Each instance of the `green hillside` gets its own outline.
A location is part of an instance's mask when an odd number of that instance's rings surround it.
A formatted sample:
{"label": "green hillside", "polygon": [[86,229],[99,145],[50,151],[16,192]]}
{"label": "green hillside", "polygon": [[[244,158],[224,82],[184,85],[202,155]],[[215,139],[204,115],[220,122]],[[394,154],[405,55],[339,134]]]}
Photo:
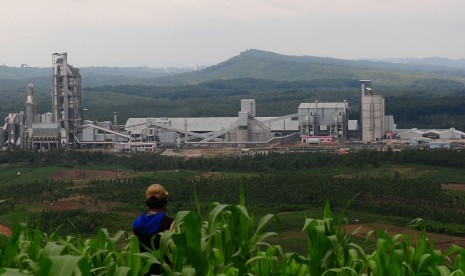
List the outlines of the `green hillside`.
{"label": "green hillside", "polygon": [[[139,67],[85,67],[79,68],[81,73],[82,85],[87,86],[118,85],[135,84],[144,85],[154,85],[158,83],[157,78],[183,73],[190,71],[192,69],[184,68],[161,68]],[[35,88],[50,91],[52,82],[53,72],[51,68],[45,68],[27,67],[23,68],[0,66],[0,94],[5,93],[13,93],[25,91],[28,84],[33,83]]]}
{"label": "green hillside", "polygon": [[[456,61],[441,60],[441,62],[429,63],[423,60],[411,60],[400,63],[380,61],[356,60],[347,60],[323,57],[305,56],[292,56],[257,50],[247,50],[221,63],[199,70],[193,71],[187,68],[116,67],[81,67],[82,85],[90,87],[105,85],[171,85],[194,84],[216,80],[226,80],[248,78],[282,81],[303,81],[325,79],[372,79],[378,87],[400,87],[407,86],[424,79],[438,79],[453,80],[465,84],[465,68],[461,66],[460,60]],[[30,81],[39,86],[50,87],[52,73],[50,68],[36,68],[30,67],[20,68],[0,66],[0,92],[7,90],[24,89]]]}
{"label": "green hillside", "polygon": [[293,81],[323,79],[372,79],[379,87],[394,87],[405,86],[424,78],[434,78],[456,80],[465,84],[465,70],[450,66],[429,65],[421,64],[400,64],[385,62],[343,60],[339,59],[308,56],[289,56],[258,50],[247,50],[239,55],[216,65],[200,70],[162,78],[160,80],[163,84],[190,83],[199,83],[219,79],[226,80],[230,79],[251,78],[284,81]]}

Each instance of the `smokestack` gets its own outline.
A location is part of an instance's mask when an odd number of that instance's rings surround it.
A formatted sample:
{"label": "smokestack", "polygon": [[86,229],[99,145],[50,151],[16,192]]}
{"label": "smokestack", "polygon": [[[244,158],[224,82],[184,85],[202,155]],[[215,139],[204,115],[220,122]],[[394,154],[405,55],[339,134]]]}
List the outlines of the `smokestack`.
{"label": "smokestack", "polygon": [[28,85],[27,89],[26,108],[26,124],[28,128],[31,128],[33,123],[35,122],[36,112],[36,108],[34,100],[34,90],[33,85],[32,83]]}
{"label": "smokestack", "polygon": [[114,126],[114,130],[117,131],[118,129],[117,114],[117,112],[113,112],[114,118],[114,124],[113,122]]}
{"label": "smokestack", "polygon": [[188,136],[187,132],[187,128],[188,124],[187,123],[187,119],[184,119],[184,131],[185,135],[184,133],[185,142],[189,141],[188,140],[187,136]]}

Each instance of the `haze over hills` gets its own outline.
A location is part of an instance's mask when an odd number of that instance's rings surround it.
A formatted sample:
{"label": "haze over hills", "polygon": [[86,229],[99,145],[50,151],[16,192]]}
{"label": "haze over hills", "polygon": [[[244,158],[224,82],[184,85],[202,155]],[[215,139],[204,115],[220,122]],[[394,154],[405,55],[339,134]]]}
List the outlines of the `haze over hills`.
{"label": "haze over hills", "polygon": [[[304,56],[290,56],[259,50],[251,49],[220,63],[197,71],[191,68],[160,68],[138,67],[81,67],[82,87],[91,87],[105,85],[175,85],[196,84],[216,80],[226,80],[246,78],[251,78],[281,81],[302,81],[324,79],[372,79],[378,86],[385,87],[407,86],[416,81],[428,78],[448,79],[465,83],[465,59],[453,60],[442,58],[410,59],[370,60],[347,60],[324,57]],[[50,86],[52,72],[50,68],[36,68],[32,67],[22,68],[0,66],[0,89],[25,87],[29,81],[40,86]]]}
{"label": "haze over hills", "polygon": [[[148,85],[153,85],[157,84],[156,78],[178,74],[194,70],[190,68],[161,68],[139,67],[84,67],[79,68],[81,72],[82,86],[89,86],[141,84]],[[2,89],[15,89],[25,87],[28,83],[32,83],[36,86],[41,87],[51,87],[51,81],[53,73],[51,68],[28,67],[20,68],[16,67],[0,66],[0,93]]]}
{"label": "haze over hills", "polygon": [[394,63],[408,64],[425,65],[433,65],[442,66],[455,67],[463,69],[465,69],[465,59],[457,59],[455,60],[447,58],[437,57],[432,57],[428,58],[402,58],[380,59],[366,59],[369,60],[374,61],[378,61]]}

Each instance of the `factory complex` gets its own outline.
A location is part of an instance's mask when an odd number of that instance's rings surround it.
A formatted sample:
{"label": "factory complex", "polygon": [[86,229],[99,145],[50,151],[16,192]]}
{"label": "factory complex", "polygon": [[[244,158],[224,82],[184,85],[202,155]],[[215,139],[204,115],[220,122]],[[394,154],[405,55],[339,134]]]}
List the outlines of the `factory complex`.
{"label": "factory complex", "polygon": [[348,118],[349,103],[345,101],[339,102],[319,102],[301,103],[297,108],[296,113],[275,117],[256,117],[256,103],[254,99],[241,99],[241,108],[235,117],[173,118],[163,117],[129,118],[124,125],[119,125],[116,111],[113,115],[113,120],[100,122],[84,119],[83,114],[86,109],[81,106],[81,79],[80,70],[67,63],[67,53],[54,53],[52,57],[53,68],[52,101],[52,112],[37,115],[37,107],[34,98],[34,88],[32,84],[27,85],[26,112],[10,113],[5,119],[5,124],[0,130],[0,150],[18,148],[23,149],[46,150],[55,148],[78,149],[110,149],[116,152],[130,152],[155,151],[160,148],[171,147],[231,147],[244,148],[288,144],[296,141],[307,144],[333,143],[337,141],[359,141],[367,143],[378,143],[387,139],[407,140],[413,145],[430,142],[436,139],[458,140],[465,138],[465,133],[452,128],[439,130],[397,129],[392,115],[385,115],[385,107],[384,98],[372,89],[370,80],[360,80],[361,110],[360,120]]}

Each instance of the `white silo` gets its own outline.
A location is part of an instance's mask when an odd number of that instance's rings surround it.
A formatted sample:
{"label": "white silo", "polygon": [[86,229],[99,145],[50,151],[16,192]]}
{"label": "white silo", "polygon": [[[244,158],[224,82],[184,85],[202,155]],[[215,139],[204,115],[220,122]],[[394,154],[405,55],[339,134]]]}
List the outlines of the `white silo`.
{"label": "white silo", "polygon": [[371,80],[360,80],[361,88],[361,119],[362,141],[367,142],[374,142],[382,140],[384,136],[384,126],[385,104],[384,98],[380,95],[376,95],[371,87]]}

